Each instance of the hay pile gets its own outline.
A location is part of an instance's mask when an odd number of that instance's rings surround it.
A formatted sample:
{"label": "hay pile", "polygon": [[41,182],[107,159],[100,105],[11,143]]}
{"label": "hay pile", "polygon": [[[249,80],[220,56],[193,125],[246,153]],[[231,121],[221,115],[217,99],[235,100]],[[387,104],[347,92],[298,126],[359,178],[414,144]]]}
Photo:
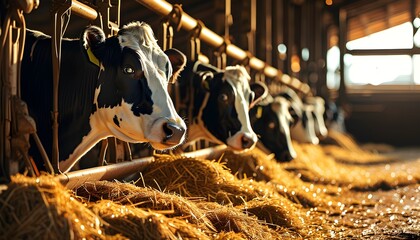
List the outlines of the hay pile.
{"label": "hay pile", "polygon": [[391,146],[383,144],[369,144],[362,147],[349,135],[341,132],[330,130],[328,134],[327,138],[323,140],[324,144],[323,149],[326,154],[332,157],[339,162],[351,164],[377,164],[393,162],[398,160],[397,158],[382,155],[377,153],[389,152],[393,150]]}
{"label": "hay pile", "polygon": [[284,164],[285,169],[295,172],[301,179],[308,182],[334,185],[348,188],[356,190],[365,190],[392,189],[400,186],[404,186],[420,182],[420,160],[414,161],[405,165],[400,163],[390,164],[375,164],[371,166],[360,166],[344,164],[338,162],[333,158],[325,153],[322,146],[307,144],[295,144],[295,148],[299,156],[294,161]]}
{"label": "hay pile", "polygon": [[[260,220],[274,225],[283,229],[283,232],[297,231],[304,236],[306,230],[302,226],[305,222],[305,214],[302,205],[294,203],[284,196],[288,191],[281,187],[280,195],[278,189],[280,185],[256,181],[252,179],[238,179],[227,170],[225,166],[215,161],[204,160],[182,157],[165,157],[156,161],[143,170],[143,181],[138,181],[138,184],[144,184],[149,187],[160,189],[166,192],[174,192],[184,197],[202,197],[206,199],[206,203],[213,202],[218,205],[231,206],[235,206],[246,212],[253,213],[246,210],[251,202],[253,207],[257,208],[254,202],[267,205],[269,209],[276,209],[277,215],[276,222],[264,216],[259,216],[254,213]],[[291,190],[290,195],[296,197],[296,193]],[[201,201],[199,206],[204,207]]]}
{"label": "hay pile", "polygon": [[1,237],[5,239],[78,239],[86,238],[91,239],[105,239],[104,233],[102,228],[108,224],[100,218],[89,209],[57,181],[53,178],[49,176],[42,176],[38,178],[30,178],[19,175],[12,177],[12,181],[9,185],[7,190],[0,195],[0,202],[2,203],[0,209],[0,227]]}
{"label": "hay pile", "polygon": [[328,155],[335,159],[338,162],[347,164],[360,165],[364,165],[383,164],[390,163],[398,161],[398,159],[394,157],[383,155],[362,150],[358,151],[353,151],[336,146],[323,146],[323,151]]}
{"label": "hay pile", "polygon": [[0,231],[4,239],[18,238],[29,239],[45,238],[50,239],[191,239],[277,239],[281,236],[297,236],[294,231],[276,231],[268,227],[266,223],[244,212],[242,208],[230,206],[223,206],[216,203],[196,200],[192,201],[175,195],[169,194],[146,188],[136,187],[128,183],[106,182],[85,183],[77,192],[77,196],[71,191],[66,189],[51,176],[44,176],[35,179],[18,175],[14,177],[7,190],[0,195],[0,199],[4,203],[1,208]]}
{"label": "hay pile", "polygon": [[[334,195],[338,190],[332,186],[316,186],[313,184],[302,181],[298,176],[284,169],[283,165],[275,160],[272,155],[268,155],[256,148],[243,154],[236,154],[231,151],[226,151],[222,158],[222,162],[240,179],[249,177],[257,181],[267,182],[269,185],[274,187],[279,194],[298,204],[308,207],[324,206],[331,201],[330,196],[323,194],[325,193]],[[322,187],[322,191],[318,190]]]}
{"label": "hay pile", "polygon": [[[225,206],[212,202],[202,202],[197,204],[203,211],[213,224],[219,233],[223,233],[232,232],[236,233],[240,233],[245,239],[280,239],[280,236],[284,234],[288,234],[288,231],[275,231],[268,227],[267,223],[264,222],[255,217],[243,212],[241,208],[230,206]],[[292,232],[291,235],[296,233],[289,231]]]}
{"label": "hay pile", "polygon": [[[141,222],[145,216],[142,210],[161,214],[162,221],[168,221],[173,218],[182,219],[190,224],[185,226],[177,224],[185,229],[192,224],[198,229],[200,234],[222,239],[219,235],[225,236],[230,235],[245,239],[281,239],[299,236],[304,233],[304,216],[295,217],[299,209],[284,198],[268,199],[255,199],[240,206],[222,205],[197,199],[190,200],[173,194],[165,193],[152,189],[134,186],[128,183],[109,182],[102,181],[93,183],[87,183],[77,190],[78,196],[87,197],[94,207],[94,212],[110,224],[105,232],[111,234],[118,232],[130,238],[138,237],[142,234],[151,234],[142,230],[134,236],[124,234],[128,232],[136,232],[125,228],[136,228],[133,214],[142,215]],[[121,212],[130,211],[128,216],[131,220],[124,224],[127,215],[121,216]],[[273,210],[273,216],[268,217],[266,210]],[[110,219],[111,214],[119,213]],[[134,206],[142,211],[133,210]],[[109,213],[110,209],[118,209]],[[193,231],[187,231],[190,235]]]}
{"label": "hay pile", "polygon": [[143,171],[143,181],[138,181],[138,185],[144,184],[153,188],[161,190],[165,192],[174,192],[184,197],[202,197],[210,202],[214,201],[224,205],[231,204],[235,206],[243,203],[258,197],[263,198],[280,197],[272,187],[257,182],[244,179],[241,180],[232,175],[226,167],[218,162],[207,160],[182,157],[173,157],[169,156],[160,158],[146,167]]}
{"label": "hay pile", "polygon": [[363,151],[361,147],[359,145],[353,138],[353,137],[348,134],[334,130],[330,129],[329,128],[327,137],[321,140],[321,144],[326,145],[333,145],[343,149],[349,150],[353,152],[359,152]]}
{"label": "hay pile", "polygon": [[176,218],[170,218],[158,213],[152,211],[148,211],[131,205],[121,205],[108,200],[102,200],[90,205],[93,212],[109,223],[104,229],[104,233],[112,235],[117,234],[121,234],[129,239],[205,239],[210,239],[210,237],[199,228],[196,226],[188,223],[188,221]]}
{"label": "hay pile", "polygon": [[161,192],[150,188],[138,187],[130,183],[126,183],[103,181],[97,181],[95,182],[88,182],[84,184],[76,190],[76,194],[90,202],[95,202],[101,200],[108,200],[123,205],[130,205],[164,214],[167,217],[174,217],[186,220],[191,223],[195,224],[199,228],[205,230],[210,233],[214,233],[214,228],[203,212],[198,208],[194,202],[200,199],[189,199],[173,194]]}

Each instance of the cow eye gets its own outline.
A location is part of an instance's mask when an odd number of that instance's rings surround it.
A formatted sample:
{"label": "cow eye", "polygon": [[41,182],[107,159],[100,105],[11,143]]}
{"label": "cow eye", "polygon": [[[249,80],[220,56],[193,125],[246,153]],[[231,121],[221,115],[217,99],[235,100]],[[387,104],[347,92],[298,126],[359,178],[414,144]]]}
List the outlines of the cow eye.
{"label": "cow eye", "polygon": [[219,97],[219,101],[223,102],[227,102],[228,100],[228,96],[226,94],[223,94],[219,95],[218,99]]}
{"label": "cow eye", "polygon": [[135,72],[133,68],[129,67],[124,67],[123,72],[126,74],[133,74]]}

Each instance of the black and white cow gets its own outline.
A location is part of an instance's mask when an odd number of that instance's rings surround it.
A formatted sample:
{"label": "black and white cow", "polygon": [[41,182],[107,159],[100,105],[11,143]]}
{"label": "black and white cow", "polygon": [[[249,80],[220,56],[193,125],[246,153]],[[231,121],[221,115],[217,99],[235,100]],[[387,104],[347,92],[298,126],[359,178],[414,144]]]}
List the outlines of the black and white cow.
{"label": "black and white cow", "polygon": [[267,148],[270,152],[274,153],[277,160],[281,162],[288,162],[296,158],[297,154],[293,146],[291,139],[290,128],[293,124],[294,121],[289,111],[290,106],[290,102],[286,99],[280,96],[275,97],[274,99],[270,96],[264,100],[257,106],[250,110],[250,116],[253,129],[259,136],[259,138],[265,148]]}
{"label": "black and white cow", "polygon": [[318,138],[324,138],[328,135],[328,130],[325,124],[324,118],[325,108],[325,103],[324,99],[318,96],[309,96],[304,99],[305,103],[305,104],[313,106],[313,113],[314,125],[315,133]]}
{"label": "black and white cow", "polygon": [[[85,29],[80,40],[63,39],[59,91],[59,169],[63,172],[68,172],[78,160],[100,140],[112,136],[127,142],[149,142],[153,148],[161,150],[173,148],[185,141],[186,125],[181,117],[177,114],[167,90],[168,81],[178,73],[179,69],[172,66],[170,59],[176,59],[180,62],[185,61],[185,57],[181,52],[171,50],[167,56],[157,44],[150,26],[144,23],[134,22],[123,27],[116,36],[106,38],[102,30],[93,26]],[[52,106],[52,84],[51,37],[38,32],[28,30],[22,67],[21,91],[23,100],[27,102],[30,113],[36,122],[39,136],[49,154],[52,150],[51,116]],[[40,159],[33,148],[30,152],[34,157]]]}
{"label": "black and white cow", "polygon": [[285,98],[290,102],[290,106],[289,110],[294,120],[295,125],[291,129],[291,133],[292,139],[298,142],[303,143],[307,143],[318,144],[320,139],[316,136],[315,127],[315,122],[313,116],[314,110],[314,106],[303,103],[302,99],[296,94],[296,92],[289,88],[285,88],[279,95]]}
{"label": "black and white cow", "polygon": [[325,105],[326,107],[325,113],[326,117],[326,124],[328,128],[329,129],[343,133],[347,132],[345,125],[345,112],[343,108],[338,106],[335,102],[331,101],[330,101]]}
{"label": "black and white cow", "polygon": [[200,139],[206,139],[219,144],[225,144],[234,150],[241,151],[254,147],[257,141],[257,137],[251,126],[248,113],[250,108],[266,93],[265,89],[259,84],[249,84],[250,77],[246,70],[243,66],[229,66],[223,71],[210,65],[197,62],[189,62],[183,71],[178,82],[180,91],[177,98],[181,105],[178,110],[181,115],[186,116],[189,122],[188,131],[188,142],[192,142]]}

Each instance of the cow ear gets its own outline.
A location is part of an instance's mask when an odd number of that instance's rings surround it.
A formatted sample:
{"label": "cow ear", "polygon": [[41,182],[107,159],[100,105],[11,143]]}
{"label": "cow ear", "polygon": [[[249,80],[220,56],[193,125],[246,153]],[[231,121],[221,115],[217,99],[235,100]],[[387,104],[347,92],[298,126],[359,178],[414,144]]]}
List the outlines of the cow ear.
{"label": "cow ear", "polygon": [[86,50],[90,61],[95,64],[99,66],[99,62],[98,58],[100,58],[100,54],[99,52],[100,46],[104,43],[106,39],[105,34],[101,28],[94,26],[88,26],[83,32],[82,39],[81,37],[82,44]]}
{"label": "cow ear", "polygon": [[212,72],[208,71],[201,71],[196,73],[201,80],[201,84],[202,88],[206,90],[206,91],[210,91],[212,86],[212,81],[214,77],[214,74]]}
{"label": "cow ear", "polygon": [[256,83],[251,83],[250,86],[251,90],[255,93],[254,98],[250,103],[250,108],[251,108],[256,105],[256,104],[262,100],[267,97],[268,93],[268,89],[266,85],[264,83],[260,82],[254,82]]}
{"label": "cow ear", "polygon": [[84,30],[82,39],[83,43],[83,45],[87,50],[90,46],[90,48],[95,48],[100,44],[104,42],[105,42],[106,37],[105,34],[101,28],[94,26],[89,26]]}
{"label": "cow ear", "polygon": [[169,82],[174,83],[185,66],[187,61],[187,59],[185,55],[183,53],[176,49],[169,49],[165,51],[165,53],[168,57],[171,63],[173,71],[173,72]]}

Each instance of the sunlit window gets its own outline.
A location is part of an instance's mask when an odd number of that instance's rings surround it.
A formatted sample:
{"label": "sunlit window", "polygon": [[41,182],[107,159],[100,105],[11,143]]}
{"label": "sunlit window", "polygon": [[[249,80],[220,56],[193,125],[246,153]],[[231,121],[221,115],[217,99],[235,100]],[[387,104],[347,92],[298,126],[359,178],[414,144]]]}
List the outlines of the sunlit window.
{"label": "sunlit window", "polygon": [[397,55],[363,56],[353,56],[347,54],[344,59],[346,67],[346,74],[345,78],[349,83],[357,85],[372,84],[370,85],[391,84],[413,84],[412,76],[412,60],[410,56],[406,55]]}
{"label": "sunlit window", "polygon": [[[346,54],[344,58],[345,78],[347,85],[368,85],[409,85],[420,84],[420,56],[416,55],[365,55],[354,55]],[[347,43],[347,49],[352,50],[385,49],[412,49],[414,45],[418,45],[420,41],[413,36],[413,27],[412,23],[408,22],[365,37],[351,41]]]}
{"label": "sunlit window", "polygon": [[406,22],[406,23],[390,28],[380,32],[369,35],[365,37],[350,41],[346,45],[347,49],[351,50],[356,49],[411,49],[413,46],[413,26],[410,22]]}

